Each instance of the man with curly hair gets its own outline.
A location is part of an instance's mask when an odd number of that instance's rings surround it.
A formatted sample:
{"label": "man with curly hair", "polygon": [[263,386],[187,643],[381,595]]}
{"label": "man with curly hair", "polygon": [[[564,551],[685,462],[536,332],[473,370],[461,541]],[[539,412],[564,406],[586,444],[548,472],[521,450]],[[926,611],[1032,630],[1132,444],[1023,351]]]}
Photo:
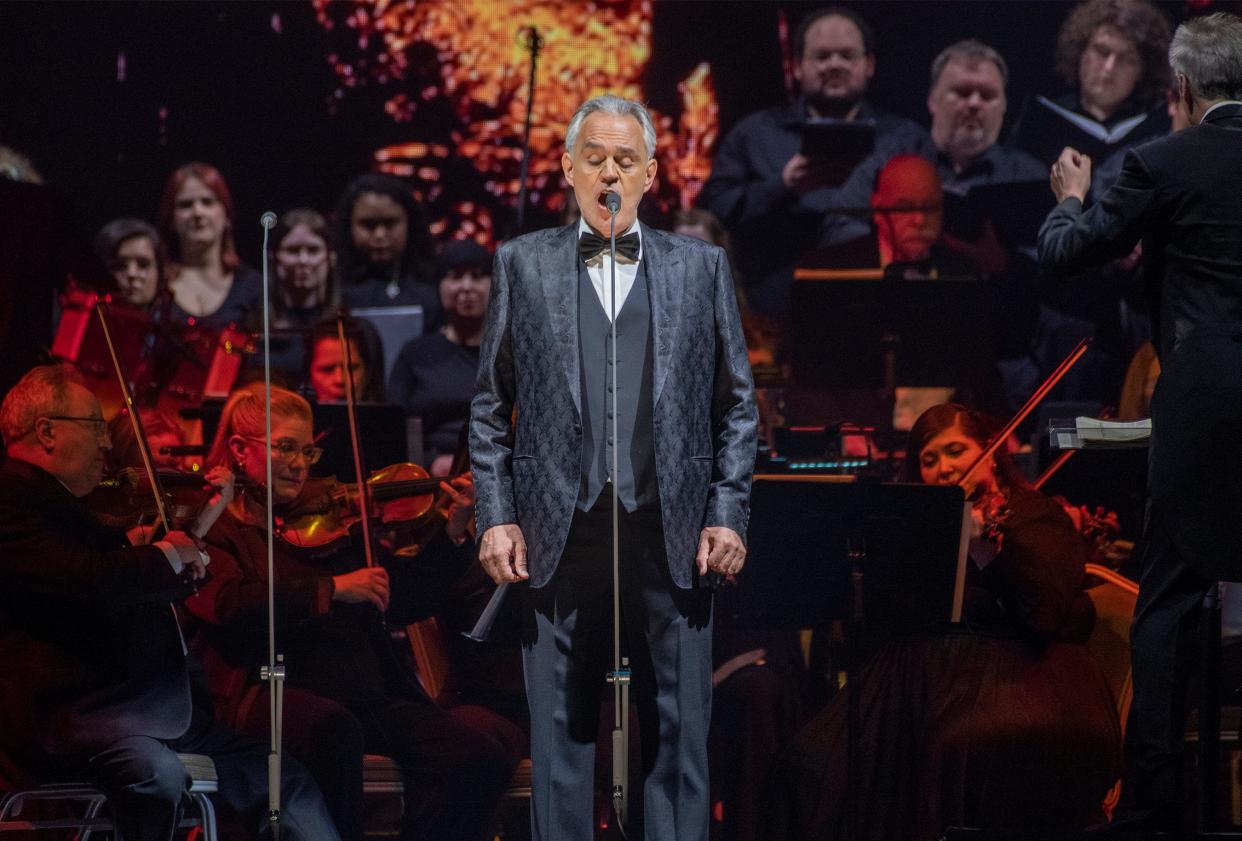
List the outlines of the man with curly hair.
{"label": "man with curly hair", "polygon": [[1027,100],[1013,131],[1012,143],[1050,165],[1064,146],[1072,144],[1096,161],[1096,176],[1091,195],[1098,195],[1118,173],[1124,150],[1169,131],[1169,121],[1164,99],[1169,77],[1167,59],[1171,28],[1164,14],[1147,0],[1088,0],[1073,9],[1059,30],[1054,58],[1056,74],[1070,90],[1059,97],[1037,96]]}

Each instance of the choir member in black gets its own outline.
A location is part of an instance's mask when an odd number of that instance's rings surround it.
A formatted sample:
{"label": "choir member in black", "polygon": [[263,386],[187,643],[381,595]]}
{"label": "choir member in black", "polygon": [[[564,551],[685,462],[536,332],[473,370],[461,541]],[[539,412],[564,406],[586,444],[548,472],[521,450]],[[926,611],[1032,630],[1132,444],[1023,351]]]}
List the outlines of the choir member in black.
{"label": "choir member in black", "polygon": [[1088,0],[1073,8],[1059,30],[1054,59],[1057,76],[1070,90],[1061,96],[1028,98],[1012,132],[1011,143],[1049,166],[1067,145],[1092,156],[1097,168],[1091,195],[1097,198],[1112,180],[1100,180],[1101,173],[1118,174],[1120,161],[1126,150],[1170,131],[1170,120],[1164,101],[1169,76],[1167,52],[1171,34],[1168,20],[1160,10],[1146,0]]}
{"label": "choir member in black", "polygon": [[228,186],[220,172],[208,164],[195,162],[181,166],[169,177],[158,208],[157,223],[166,252],[164,259],[171,298],[170,315],[174,322],[193,321],[200,325],[218,329],[233,324],[241,326],[261,307],[262,281],[257,271],[241,262],[235,248],[233,226],[234,207]]}
{"label": "choir member in black", "polygon": [[816,117],[875,122],[877,156],[864,162],[853,175],[868,185],[863,197],[863,205],[878,168],[893,154],[915,150],[925,141],[926,132],[914,122],[879,109],[865,97],[876,66],[876,44],[872,28],[856,11],[835,5],[810,12],[800,24],[793,41],[797,61],[792,68],[800,93],[792,103],[763,110],[744,119],[724,138],[698,202],[721,219],[734,238],[740,272],[746,279],[749,301],[759,313],[778,318],[786,318],[796,258],[808,250],[865,233],[865,225],[848,223],[840,215],[827,216],[835,207],[850,206],[840,200],[831,160],[802,153],[803,124]]}
{"label": "choir member in black", "polygon": [[[347,396],[345,376],[346,358],[340,341],[337,319],[318,322],[306,335],[301,379],[304,390],[310,393],[318,403],[343,403]],[[372,326],[365,319],[346,318],[345,330],[355,394],[360,402],[386,402],[383,378],[383,352],[379,337]]]}
{"label": "choir member in black", "polygon": [[[1171,120],[1165,97],[1169,78],[1168,59],[1170,27],[1164,13],[1146,0],[1089,0],[1072,9],[1058,33],[1055,57],[1056,73],[1071,90],[1056,99],[1042,96],[1027,100],[1011,140],[1049,167],[1068,145],[1093,159],[1093,182],[1088,197],[1095,201],[1117,178],[1127,151],[1170,131]],[[1117,389],[1129,358],[1150,335],[1150,321],[1137,278],[1137,259],[1123,255],[1121,259],[1092,270],[1074,286],[1048,286],[1035,353],[1042,374],[1049,372],[1085,335],[1094,338],[1090,353],[1062,383],[1056,396],[1066,399],[1104,400]]]}
{"label": "choir member in black", "polygon": [[[396,655],[385,621],[399,626],[415,620],[440,586],[382,551],[382,564],[367,568],[356,545],[320,555],[300,553],[278,537],[275,556],[277,633],[287,668],[284,735],[289,751],[307,764],[325,793],[342,837],[356,841],[362,837],[362,759],[365,751],[394,757],[404,772],[406,797],[401,839],[481,840],[516,762],[495,739],[449,714],[427,697]],[[263,733],[267,727],[268,701],[257,671],[267,657],[266,626],[267,576],[265,516],[262,492],[240,493],[209,534],[213,579],[185,604],[198,624],[198,642],[220,714],[246,732]],[[273,460],[273,495],[279,517],[289,514],[307,488],[308,471],[322,453],[315,445],[310,406],[299,395],[273,388],[271,439],[266,439],[263,388],[256,383],[234,393],[227,403],[208,460],[209,466],[227,465],[254,483],[264,483],[269,449]],[[473,489],[467,477],[442,486],[455,503],[444,528],[421,549],[419,570],[439,570],[444,582],[454,579],[474,558],[465,528],[473,509]]]}
{"label": "choir member in black", "polygon": [[131,306],[141,309],[149,309],[163,290],[162,276],[163,272],[160,237],[154,226],[144,220],[132,218],[117,218],[104,225],[95,237],[94,244],[95,253],[111,274],[121,298]]}
{"label": "choir member in black", "polygon": [[[296,208],[282,214],[271,234],[271,276],[273,280],[270,305],[271,329],[271,363],[274,380],[288,387],[296,387],[305,354],[306,332],[326,318],[333,317],[340,307],[340,293],[335,271],[335,260],[328,223],[320,213],[308,208]],[[261,378],[262,360],[255,356],[245,378]],[[256,311],[249,326],[257,332],[262,330],[261,311]]]}
{"label": "choir member in black", "polygon": [[338,201],[335,217],[338,228],[338,269],[341,277],[343,302],[349,309],[419,304],[423,308],[425,325],[438,324],[439,304],[434,286],[435,252],[424,208],[399,179],[380,173],[367,173],[356,178],[348,185]]}
{"label": "choir member in black", "polygon": [[[120,834],[128,841],[166,841],[174,836],[189,778],[176,752],[203,753],[214,759],[220,783],[216,799],[246,839],[267,823],[267,748],[262,742],[243,737],[217,723],[189,666],[171,602],[185,597],[203,578],[209,558],[194,537],[174,530],[152,545],[131,546],[124,533],[104,527],[87,508],[83,499],[98,485],[110,441],[98,401],[71,367],[43,366],[30,370],[0,403],[0,425],[8,457],[0,471],[0,659],[0,779],[0,789],[60,779],[87,780],[106,793]],[[291,761],[283,767],[283,838],[330,841],[339,837],[315,785],[300,764]]]}
{"label": "choir member in black", "polygon": [[441,255],[439,297],[444,323],[439,330],[409,341],[400,352],[389,378],[388,393],[392,401],[402,406],[408,414],[422,418],[425,457],[432,475],[446,475],[462,429],[468,417],[477,372],[484,314],[487,310],[491,281],[491,256],[488,250],[468,239],[447,244]]}
{"label": "choir member in black", "polygon": [[[1061,505],[1029,488],[1003,450],[965,487],[974,503],[976,533],[996,536],[972,541],[966,584],[963,625],[894,638],[874,648],[861,672],[861,754],[854,769],[846,769],[846,695],[840,694],[796,736],[791,748],[780,758],[770,786],[772,839],[826,839],[851,837],[844,822],[847,774],[860,774],[861,839],[936,840],[947,825],[1054,831],[1080,829],[1099,815],[1102,800],[1116,779],[1120,745],[1118,713],[1098,665],[1084,645],[1094,622],[1094,610],[1083,589],[1085,549]],[[928,409],[911,429],[903,478],[930,484],[955,484],[981,453],[992,430],[979,414],[952,403]]]}

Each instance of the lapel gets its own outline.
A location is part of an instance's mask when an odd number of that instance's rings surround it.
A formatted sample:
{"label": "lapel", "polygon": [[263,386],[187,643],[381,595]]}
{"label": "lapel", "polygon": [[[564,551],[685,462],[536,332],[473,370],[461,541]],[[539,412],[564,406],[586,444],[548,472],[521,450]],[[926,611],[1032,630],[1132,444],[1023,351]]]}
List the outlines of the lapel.
{"label": "lapel", "polygon": [[543,289],[560,364],[567,379],[575,408],[581,418],[579,358],[578,301],[578,279],[577,222],[552,232],[548,247],[536,249],[536,261],[543,285]]}
{"label": "lapel", "polygon": [[643,243],[642,260],[645,267],[651,311],[653,350],[653,383],[652,406],[657,405],[666,379],[676,343],[685,286],[682,268],[684,260],[682,252],[666,233],[643,226]]}

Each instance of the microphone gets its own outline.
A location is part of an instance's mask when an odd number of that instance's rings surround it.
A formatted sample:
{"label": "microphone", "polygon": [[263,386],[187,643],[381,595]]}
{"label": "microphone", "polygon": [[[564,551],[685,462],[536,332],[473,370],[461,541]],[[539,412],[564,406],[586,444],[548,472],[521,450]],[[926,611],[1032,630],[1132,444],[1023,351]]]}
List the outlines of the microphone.
{"label": "microphone", "polygon": [[263,213],[260,219],[260,223],[263,228],[269,230],[273,228],[277,222],[277,215],[269,210],[268,212]]}
{"label": "microphone", "polygon": [[615,216],[619,211],[621,204],[621,199],[618,193],[610,191],[605,194],[605,205],[611,215]]}

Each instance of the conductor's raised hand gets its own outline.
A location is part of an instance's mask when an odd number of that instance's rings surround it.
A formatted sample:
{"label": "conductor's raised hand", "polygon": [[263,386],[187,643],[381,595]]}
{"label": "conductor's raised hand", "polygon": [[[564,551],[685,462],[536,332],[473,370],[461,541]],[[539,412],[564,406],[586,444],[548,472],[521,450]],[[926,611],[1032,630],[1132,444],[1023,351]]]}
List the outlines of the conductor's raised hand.
{"label": "conductor's raised hand", "polygon": [[1066,147],[1058,159],[1052,166],[1050,174],[1050,184],[1058,202],[1073,196],[1083,202],[1091,186],[1091,160],[1088,156],[1070,147]]}
{"label": "conductor's raised hand", "polygon": [[389,605],[390,589],[387,571],[382,566],[360,568],[351,572],[332,577],[334,588],[332,600],[346,603],[371,603],[382,612],[386,611]]}
{"label": "conductor's raised hand", "polygon": [[696,559],[696,565],[700,576],[705,576],[709,570],[724,575],[736,575],[743,568],[747,550],[739,534],[728,527],[706,527],[702,529]]}
{"label": "conductor's raised hand", "polygon": [[484,533],[480,542],[479,559],[485,571],[498,584],[515,583],[529,578],[527,567],[527,549],[521,529],[518,525],[510,523],[493,526]]}

